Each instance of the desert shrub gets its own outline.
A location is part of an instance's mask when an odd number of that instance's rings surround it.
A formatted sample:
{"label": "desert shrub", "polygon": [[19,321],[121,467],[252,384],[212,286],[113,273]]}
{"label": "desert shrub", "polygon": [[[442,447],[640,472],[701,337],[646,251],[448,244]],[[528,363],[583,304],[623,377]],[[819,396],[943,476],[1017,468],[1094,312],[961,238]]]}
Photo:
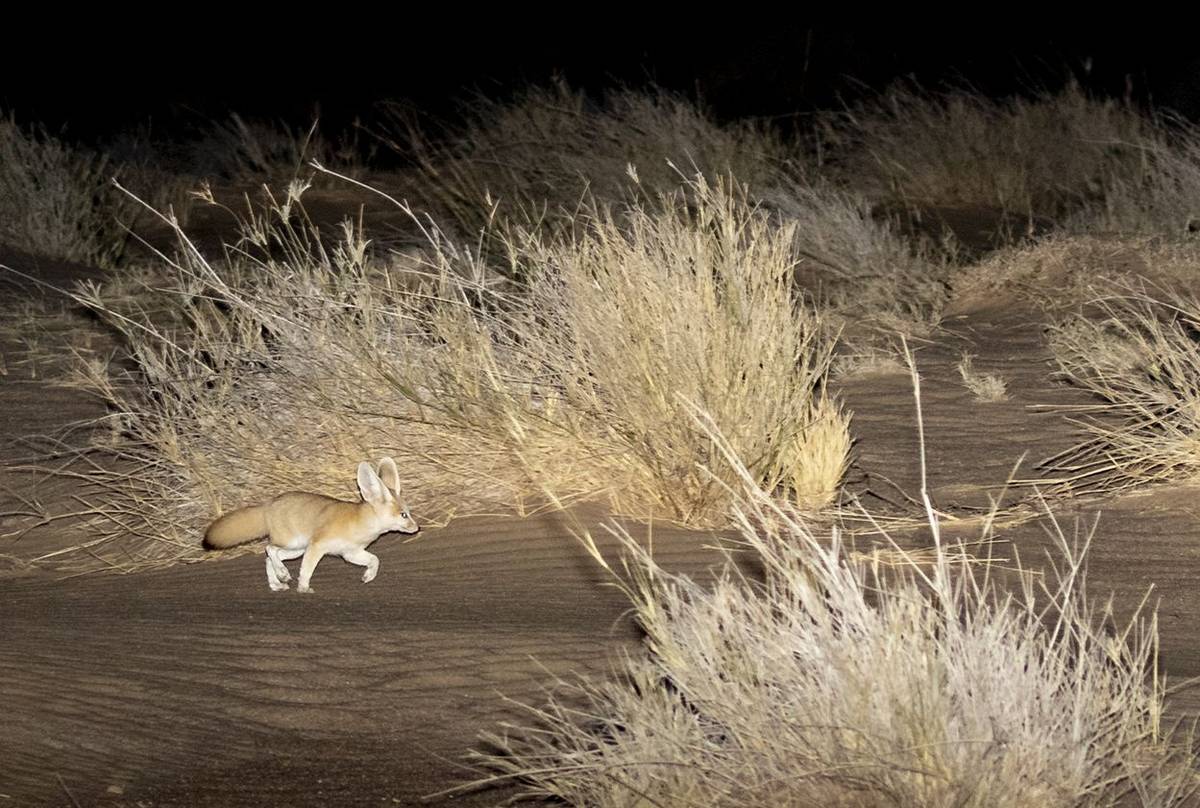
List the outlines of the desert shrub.
{"label": "desert shrub", "polygon": [[[1102,402],[1089,410],[1082,422],[1090,437],[1067,452],[1048,461],[1048,466],[1069,479],[1073,487],[1088,490],[1103,490],[1174,478],[1194,478],[1200,470],[1200,303],[1192,294],[1141,285],[1109,290],[1077,314],[1056,326],[1051,333],[1051,347],[1066,379],[1093,393]],[[1192,259],[1191,278],[1197,269]]]}
{"label": "desert shrub", "polygon": [[129,237],[125,226],[131,223],[138,210],[137,206],[109,182],[116,171],[105,156],[72,146],[38,126],[22,127],[12,118],[0,115],[0,241],[33,253],[107,267],[115,265],[125,252]]}
{"label": "desert shrub", "polygon": [[335,138],[323,131],[318,119],[303,127],[295,127],[285,121],[246,118],[232,111],[226,118],[209,121],[198,128],[196,137],[173,148],[179,152],[175,162],[185,167],[187,172],[202,178],[243,183],[266,183],[281,184],[299,178],[309,181],[322,181],[323,175],[313,171],[310,165],[314,161],[358,177],[362,177],[373,150],[359,140],[357,131],[345,132]]}
{"label": "desert shrub", "polygon": [[421,201],[466,238],[479,239],[485,254],[505,256],[514,231],[532,226],[571,231],[593,204],[620,207],[633,203],[649,209],[678,192],[683,176],[701,175],[710,183],[735,179],[752,200],[795,231],[796,282],[803,296],[854,330],[865,322],[875,331],[924,331],[936,323],[945,295],[946,261],[938,251],[909,242],[890,224],[874,216],[870,204],[857,195],[808,178],[802,153],[769,129],[750,123],[718,125],[701,106],[659,88],[613,90],[593,99],[562,84],[526,89],[511,100],[477,99],[460,127],[432,136],[397,111],[389,140],[418,164],[425,196]]}
{"label": "desert shrub", "polygon": [[[826,533],[758,487],[743,469],[741,491],[734,499],[741,565],[731,560],[713,582],[701,582],[664,570],[628,531],[614,528],[626,555],[621,580],[646,634],[644,650],[621,658],[614,678],[600,683],[558,681],[546,705],[531,710],[531,722],[486,735],[492,751],[477,753],[485,782],[516,780],[524,797],[591,806],[1037,806],[1109,806],[1130,795],[1149,807],[1179,804],[1195,789],[1192,757],[1186,745],[1173,745],[1161,723],[1165,684],[1156,674],[1157,631],[1153,616],[1133,615],[1127,628],[1112,633],[1112,617],[1089,599],[1083,581],[1088,534],[1069,537],[1052,522],[1062,556],[1049,580],[1021,573],[1015,593],[978,559],[941,544],[921,562],[887,566],[848,552],[837,532]],[[762,581],[740,570],[762,568]],[[593,542],[594,557],[609,566]]]}
{"label": "desert shrub", "polygon": [[841,182],[874,200],[903,205],[978,206],[1023,216],[1059,217],[1101,197],[1109,183],[1138,175],[1143,157],[1141,145],[1153,136],[1155,126],[1126,103],[1090,98],[1073,82],[1058,92],[994,101],[967,89],[937,93],[903,83],[826,119],[822,128],[828,171]]}
{"label": "desert shrub", "polygon": [[754,190],[770,186],[791,156],[783,141],[768,129],[748,122],[719,126],[706,110],[681,96],[653,86],[645,90],[615,89],[595,99],[560,82],[546,87],[529,87],[506,101],[479,97],[467,108],[463,125],[441,132],[428,132],[395,107],[388,141],[419,166],[430,198],[424,200],[444,222],[454,224],[469,237],[484,229],[490,215],[522,221],[539,219],[567,227],[588,198],[615,205],[639,196],[642,203],[655,202],[660,193],[677,191],[682,179],[701,173],[710,181],[731,176]]}
{"label": "desert shrub", "polygon": [[1167,115],[1155,118],[1153,130],[1142,141],[1139,170],[1113,174],[1106,183],[1105,192],[1101,199],[1091,201],[1066,222],[1067,229],[1076,232],[1103,232],[1129,234],[1159,235],[1180,239],[1194,238],[1200,231],[1200,132],[1195,125]]}
{"label": "desert shrub", "polygon": [[760,193],[760,206],[794,229],[795,282],[799,292],[841,329],[844,340],[860,343],[864,335],[926,334],[937,324],[948,295],[950,266],[945,254],[932,246],[904,238],[889,221],[877,218],[865,198],[824,183],[806,183],[779,177],[773,186]]}
{"label": "desert shrub", "polygon": [[1098,290],[1161,274],[1162,280],[1183,278],[1193,265],[1194,249],[1182,242],[1168,242],[1149,236],[1076,235],[1058,232],[1035,241],[997,251],[975,265],[959,268],[952,279],[954,302],[958,309],[1003,306],[1017,299],[1045,310],[1051,319],[1060,319],[1101,294]]}
{"label": "desert shrub", "polygon": [[798,301],[791,281],[793,226],[777,226],[735,189],[696,181],[684,195],[620,212],[596,204],[574,235],[518,230],[509,243],[512,262],[522,262],[525,283],[498,285],[477,254],[456,247],[432,230],[422,258],[374,259],[362,231],[347,223],[342,241],[328,245],[300,208],[301,187],[246,222],[242,239],[220,260],[209,260],[184,239],[179,259],[141,280],[132,273],[119,286],[96,287],[81,297],[124,338],[132,369],[85,365],[87,384],[110,403],[112,431],[104,450],[126,460],[116,472],[92,471],[88,478],[107,492],[96,504],[111,538],[136,537],[113,547],[149,563],[195,553],[203,522],[225,508],[294,488],[350,493],[357,460],[389,453],[402,458],[413,507],[425,519],[481,510],[519,511],[551,501],[601,500],[620,512],[706,525],[726,520],[728,488],[698,468],[712,459],[713,441],[685,415],[692,404],[711,412],[763,485],[807,509],[820,509],[834,498],[849,448],[847,418],[822,389],[832,347],[818,316]]}

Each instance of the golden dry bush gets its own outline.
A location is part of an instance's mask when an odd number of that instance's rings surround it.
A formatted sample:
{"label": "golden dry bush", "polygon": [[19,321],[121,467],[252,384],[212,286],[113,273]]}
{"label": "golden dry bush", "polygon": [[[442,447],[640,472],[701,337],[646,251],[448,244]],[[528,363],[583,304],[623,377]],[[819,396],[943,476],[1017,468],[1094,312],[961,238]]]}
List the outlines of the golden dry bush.
{"label": "golden dry bush", "polygon": [[713,459],[714,441],[687,416],[691,406],[708,410],[763,485],[808,509],[831,504],[847,461],[847,417],[823,390],[833,344],[818,315],[804,305],[792,284],[794,226],[779,225],[734,187],[697,181],[681,193],[624,210],[593,204],[573,234],[519,228],[508,234],[507,251],[521,273],[496,273],[477,252],[456,246],[433,228],[419,256],[373,256],[366,236],[353,223],[331,244],[302,211],[303,184],[293,184],[287,195],[245,215],[242,238],[215,259],[203,254],[182,235],[180,252],[150,273],[78,295],[123,338],[126,360],[107,366],[95,361],[82,366],[86,385],[109,403],[111,429],[95,448],[120,462],[91,464],[84,473],[93,489],[101,536],[133,564],[168,561],[196,553],[203,522],[226,509],[292,488],[352,494],[352,470],[360,459],[388,453],[401,459],[410,501],[426,521],[485,510],[512,512],[582,500],[601,501],[622,513],[709,526],[727,521],[729,483],[700,470]]}
{"label": "golden dry bush", "polygon": [[[856,193],[816,179],[805,151],[766,126],[751,122],[717,123],[701,105],[657,87],[614,89],[593,97],[561,83],[528,88],[505,100],[479,98],[468,108],[465,123],[453,129],[427,131],[410,115],[396,108],[385,138],[401,153],[416,161],[422,178],[414,205],[428,208],[443,226],[451,224],[463,238],[478,239],[487,253],[504,257],[515,232],[533,225],[542,230],[586,229],[589,209],[596,204],[619,209],[633,202],[646,211],[678,194],[685,178],[702,175],[707,183],[736,182],[751,202],[794,229],[795,283],[811,303],[835,315],[835,326],[857,342],[870,342],[880,332],[927,333],[937,322],[946,292],[947,261],[936,249],[910,242]],[[503,271],[521,273],[519,264]]]}
{"label": "golden dry bush", "polygon": [[[1084,308],[1081,313],[1062,322],[1051,332],[1051,346],[1065,378],[1095,395],[1098,404],[1087,408],[1079,418],[1088,436],[1069,451],[1050,459],[1046,464],[1081,490],[1105,490],[1173,479],[1194,479],[1200,471],[1200,300],[1177,287],[1140,285],[1109,290]],[[1192,278],[1200,263],[1195,258],[1191,263]]]}
{"label": "golden dry bush", "polygon": [[1155,615],[1141,612],[1114,631],[1112,614],[1088,596],[1084,562],[1091,532],[1065,530],[1049,518],[1059,551],[1047,576],[1012,571],[1013,590],[982,560],[940,540],[938,516],[929,512],[933,550],[886,566],[849,551],[836,529],[820,528],[755,484],[750,470],[742,467],[733,503],[739,550],[717,576],[701,581],[665,570],[629,531],[613,526],[625,556],[617,570],[592,541],[588,546],[631,599],[646,645],[614,662],[614,675],[603,681],[557,680],[527,718],[482,736],[488,747],[475,755],[481,778],[467,788],[515,782],[519,797],[582,806],[966,806],[1016,808],[1183,804],[1197,791],[1192,740],[1162,724],[1166,688],[1156,666],[1158,639]]}

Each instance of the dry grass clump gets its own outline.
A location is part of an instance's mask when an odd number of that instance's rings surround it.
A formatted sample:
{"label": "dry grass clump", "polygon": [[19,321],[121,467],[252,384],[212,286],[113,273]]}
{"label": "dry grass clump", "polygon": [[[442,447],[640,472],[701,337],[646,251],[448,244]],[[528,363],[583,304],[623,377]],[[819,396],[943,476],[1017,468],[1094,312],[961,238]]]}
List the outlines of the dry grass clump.
{"label": "dry grass clump", "polygon": [[956,367],[963,381],[964,386],[971,392],[976,401],[983,403],[992,403],[1007,400],[1007,387],[1004,379],[992,374],[982,374],[975,371],[974,366],[974,356],[968,353],[963,353]]}
{"label": "dry grass clump", "polygon": [[[1086,307],[1083,313],[1060,324],[1051,333],[1051,347],[1066,379],[1095,394],[1103,402],[1085,410],[1083,424],[1091,437],[1068,452],[1047,461],[1047,465],[1070,478],[1072,486],[1088,490],[1109,490],[1156,481],[1195,477],[1200,470],[1200,301],[1194,295],[1161,287],[1147,292],[1128,286],[1122,291],[1108,293]],[[1191,278],[1200,268],[1193,260]]]}
{"label": "dry grass clump", "polygon": [[953,279],[955,307],[958,311],[1003,306],[1015,296],[1059,316],[1095,297],[1097,284],[1131,282],[1139,278],[1160,274],[1166,279],[1184,272],[1192,250],[1183,244],[1163,243],[1150,237],[1076,236],[1056,233],[1033,243],[998,251],[980,263],[960,270]]}
{"label": "dry grass clump", "polygon": [[807,184],[778,177],[774,185],[759,194],[763,208],[795,230],[793,248],[796,264],[794,275],[797,288],[841,330],[842,341],[867,352],[881,334],[893,341],[896,334],[926,336],[936,327],[948,296],[950,266],[944,255],[927,244],[915,243],[902,236],[889,221],[877,219],[865,199],[825,184]]}
{"label": "dry grass clump", "polygon": [[660,88],[612,90],[595,99],[562,84],[530,88],[510,100],[478,99],[460,129],[432,137],[398,111],[389,141],[418,164],[426,197],[420,201],[470,240],[485,232],[484,247],[492,256],[503,256],[514,231],[531,224],[570,231],[594,203],[620,208],[633,202],[648,209],[679,190],[683,176],[702,175],[710,184],[733,176],[755,202],[795,230],[796,281],[806,298],[827,312],[838,312],[837,325],[849,327],[844,337],[866,338],[855,331],[925,333],[937,322],[946,292],[947,262],[926,245],[913,245],[887,222],[876,219],[870,205],[855,194],[805,179],[798,151],[769,129],[750,123],[718,125],[702,107]]}
{"label": "dry grass clump", "polygon": [[[682,195],[659,201],[658,213],[639,207],[617,217],[598,209],[589,214],[586,234],[550,242],[530,231],[515,245],[533,268],[522,305],[538,316],[511,329],[526,353],[534,352],[538,369],[564,384],[544,406],[556,410],[559,423],[576,421],[565,447],[591,457],[620,456],[619,465],[588,470],[572,485],[582,493],[616,486],[614,502],[621,511],[664,514],[688,523],[705,524],[720,518],[725,496],[720,485],[696,466],[710,462],[713,444],[686,416],[688,405],[702,405],[723,426],[769,488],[783,488],[806,508],[829,504],[844,467],[849,444],[845,417],[820,391],[832,345],[822,337],[820,320],[798,302],[790,274],[795,225],[775,226],[737,191],[698,180]],[[470,396],[474,381],[461,375],[454,381],[458,400]],[[510,400],[507,421],[515,421],[526,404]],[[536,422],[529,425],[550,438],[556,431]]]}
{"label": "dry grass clump", "polygon": [[795,265],[793,276],[798,293],[815,307],[836,332],[840,363],[847,357],[874,357],[885,363],[902,364],[895,348],[899,338],[928,338],[939,328],[949,298],[954,272],[951,248],[904,237],[891,221],[876,216],[868,202],[860,196],[837,189],[826,183],[810,184],[780,179],[776,186],[759,195],[761,208],[771,212],[777,221],[795,229],[792,249]]}
{"label": "dry grass clump", "polygon": [[824,128],[830,171],[846,185],[874,200],[907,206],[967,206],[989,208],[1020,216],[1057,218],[1101,197],[1115,177],[1137,176],[1144,155],[1140,145],[1153,138],[1155,125],[1125,103],[1090,98],[1073,82],[1057,93],[994,102],[973,91],[932,92],[911,84],[900,85],[827,119]]}
{"label": "dry grass clump", "polygon": [[1161,725],[1165,686],[1155,667],[1157,629],[1154,615],[1137,614],[1114,632],[1109,610],[1098,608],[1085,591],[1084,559],[1090,534],[1069,538],[1051,521],[1061,554],[1048,580],[1025,574],[1013,593],[985,566],[939,541],[936,517],[930,517],[937,550],[921,563],[884,567],[847,552],[837,532],[821,535],[800,515],[755,485],[743,468],[734,510],[744,550],[763,571],[763,581],[749,579],[732,560],[714,582],[705,584],[665,571],[627,531],[614,529],[626,551],[625,574],[618,574],[646,633],[646,650],[621,659],[616,680],[598,684],[558,683],[545,707],[533,711],[533,726],[511,725],[485,737],[494,751],[477,754],[487,782],[516,780],[522,797],[590,806],[985,806],[989,808],[1112,805],[1125,796],[1147,806],[1179,805],[1195,788],[1194,759]]}
{"label": "dry grass clump", "polygon": [[320,128],[317,119],[305,128],[295,128],[285,122],[248,119],[234,112],[227,119],[213,121],[201,131],[200,136],[186,146],[182,161],[193,174],[208,179],[219,179],[236,182],[284,183],[300,177],[310,180],[324,176],[311,170],[310,163],[317,162],[357,176],[362,175],[369,150],[351,134],[331,139]]}
{"label": "dry grass clump", "polygon": [[98,287],[80,296],[123,337],[132,367],[85,365],[88,385],[110,402],[112,431],[104,450],[121,459],[118,472],[88,471],[89,479],[106,490],[98,505],[112,538],[133,535],[138,564],[196,552],[202,523],[222,510],[293,488],[350,494],[357,460],[389,453],[401,459],[413,507],[427,520],[465,511],[522,510],[547,501],[602,500],[620,512],[705,525],[727,520],[728,490],[699,467],[713,460],[714,443],[686,414],[692,404],[709,410],[763,485],[805,508],[821,508],[833,499],[849,450],[847,418],[822,390],[831,348],[822,323],[797,298],[791,282],[793,227],[774,225],[736,189],[697,182],[684,194],[620,213],[596,204],[573,236],[516,230],[508,247],[526,282],[497,287],[478,254],[455,247],[433,229],[421,263],[374,260],[363,232],[348,222],[340,242],[327,245],[299,202],[302,186],[245,222],[242,241],[212,261],[186,241],[156,279],[134,280],[124,288]]}
{"label": "dry grass clump", "polygon": [[[73,366],[73,356],[93,356],[112,349],[105,339],[105,332],[76,307],[68,305],[61,300],[52,301],[39,298],[22,298],[0,304],[0,375],[26,380],[60,381],[70,376]],[[0,273],[8,268],[0,264]]]}
{"label": "dry grass clump", "polygon": [[1080,232],[1114,232],[1128,234],[1154,234],[1179,239],[1192,239],[1200,232],[1200,129],[1185,121],[1166,116],[1156,119],[1156,129],[1142,146],[1141,166],[1139,172],[1113,175],[1107,183],[1103,198],[1090,203],[1065,223],[1068,230]]}
{"label": "dry grass clump", "polygon": [[126,196],[117,192],[110,181],[115,170],[105,156],[73,147],[39,127],[21,127],[13,118],[0,115],[0,241],[33,253],[106,267],[114,266],[121,259],[130,238],[125,226],[131,223],[138,209]]}
{"label": "dry grass clump", "polygon": [[907,374],[908,371],[904,365],[900,349],[894,346],[882,346],[868,345],[862,348],[849,350],[836,355],[831,367],[831,377],[838,380],[886,375]]}
{"label": "dry grass clump", "polygon": [[772,185],[789,158],[789,150],[771,130],[748,122],[719,126],[706,111],[687,99],[660,88],[610,90],[594,99],[560,81],[547,87],[529,87],[508,101],[478,97],[467,111],[465,124],[453,131],[433,134],[421,130],[404,110],[396,109],[388,142],[418,165],[430,198],[423,200],[441,221],[454,224],[469,238],[484,229],[492,213],[521,222],[542,219],[568,228],[588,197],[610,206],[638,198],[644,203],[656,201],[659,194],[677,190],[683,177],[701,173],[711,181],[732,175],[755,191]]}

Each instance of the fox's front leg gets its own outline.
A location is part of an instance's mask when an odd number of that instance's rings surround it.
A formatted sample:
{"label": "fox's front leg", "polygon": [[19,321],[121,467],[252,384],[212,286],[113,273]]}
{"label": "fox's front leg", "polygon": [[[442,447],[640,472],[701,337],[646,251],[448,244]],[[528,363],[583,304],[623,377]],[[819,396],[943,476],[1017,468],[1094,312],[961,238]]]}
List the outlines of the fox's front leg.
{"label": "fox's front leg", "polygon": [[317,547],[315,544],[310,544],[304,554],[300,570],[297,591],[303,593],[310,593],[313,591],[309,585],[311,577],[318,563],[326,553],[326,551]]}
{"label": "fox's front leg", "polygon": [[364,549],[354,551],[345,553],[342,558],[348,562],[357,565],[367,567],[362,577],[363,583],[368,583],[376,577],[379,565],[379,561],[378,557]]}

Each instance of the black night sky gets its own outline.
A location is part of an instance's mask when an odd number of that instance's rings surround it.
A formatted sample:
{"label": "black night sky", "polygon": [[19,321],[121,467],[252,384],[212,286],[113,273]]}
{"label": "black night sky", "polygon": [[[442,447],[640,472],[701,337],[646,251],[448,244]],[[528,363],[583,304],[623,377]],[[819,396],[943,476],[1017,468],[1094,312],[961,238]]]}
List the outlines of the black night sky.
{"label": "black night sky", "polygon": [[383,99],[404,100],[436,115],[451,116],[458,100],[474,89],[492,95],[560,73],[573,85],[589,89],[649,81],[702,98],[719,117],[786,116],[835,105],[909,75],[928,87],[965,84],[993,96],[1057,86],[1071,73],[1095,94],[1124,96],[1200,119],[1200,41],[1190,20],[1062,22],[1027,17],[947,25],[949,19],[815,23],[801,13],[755,11],[755,19],[716,19],[691,11],[686,19],[644,19],[615,11],[575,21],[562,12],[484,17],[473,11],[427,15],[348,8],[338,16],[295,15],[273,20],[194,7],[196,18],[160,25],[148,14],[77,21],[66,32],[36,25],[37,35],[24,36],[12,28],[0,56],[0,108],[24,121],[38,120],[84,139],[102,139],[129,126],[148,123],[168,132],[234,110],[248,116],[307,123],[318,110],[327,130],[338,131]]}

